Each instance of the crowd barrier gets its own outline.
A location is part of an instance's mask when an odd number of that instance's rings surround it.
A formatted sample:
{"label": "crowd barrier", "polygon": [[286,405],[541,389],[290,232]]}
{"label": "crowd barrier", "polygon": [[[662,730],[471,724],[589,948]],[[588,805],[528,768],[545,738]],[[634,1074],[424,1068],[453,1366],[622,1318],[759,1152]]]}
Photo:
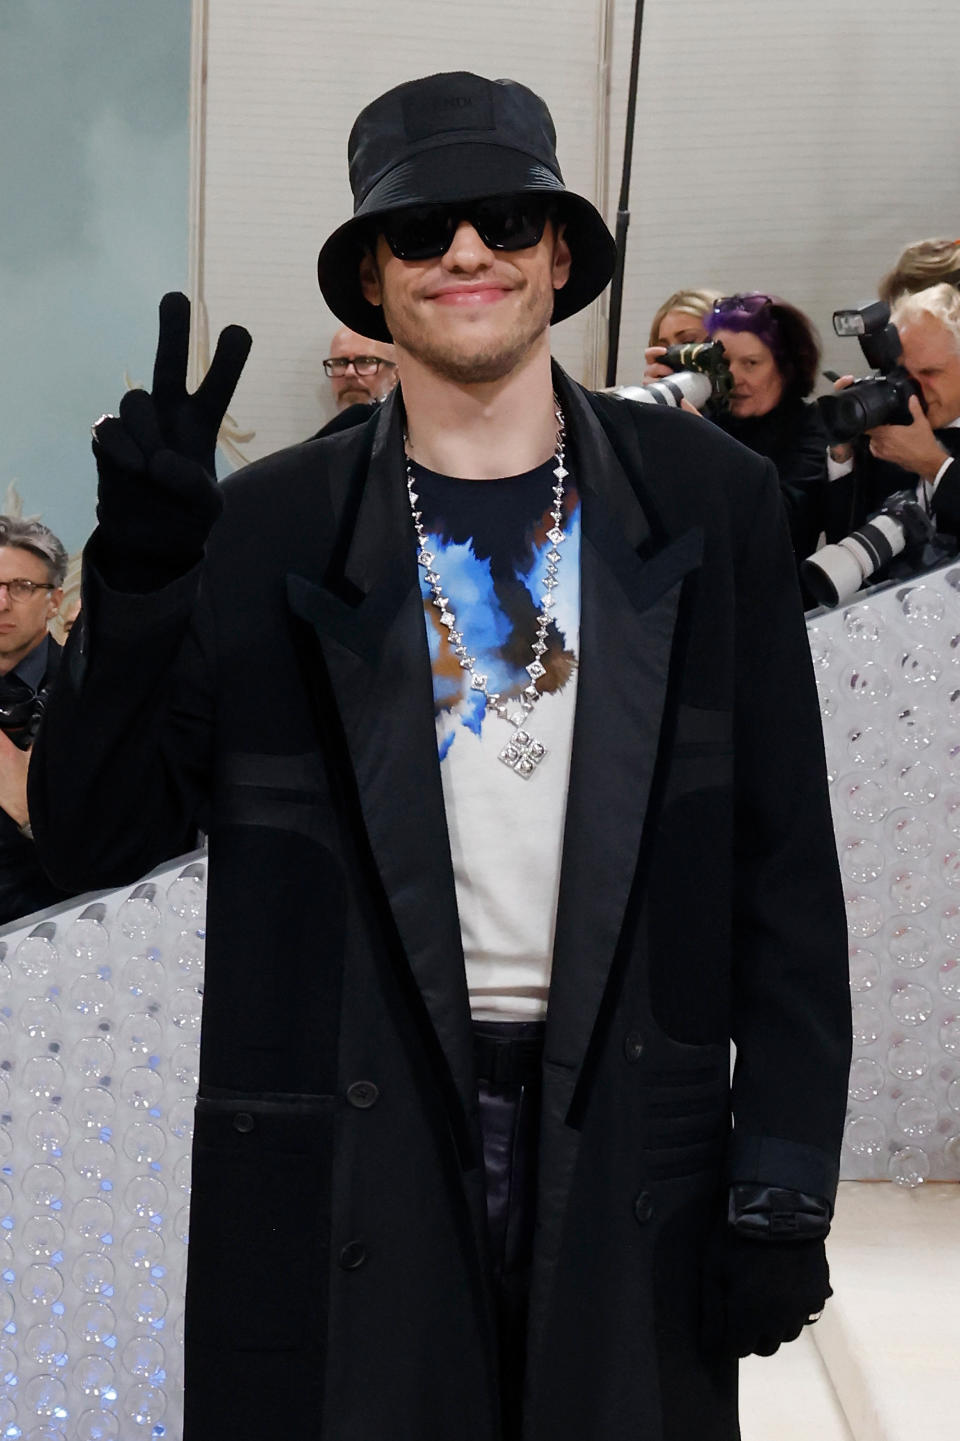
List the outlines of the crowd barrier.
{"label": "crowd barrier", "polygon": [[204,934],[205,860],[199,852],[163,867],[133,889],[85,897],[0,932],[0,1432],[1,1441],[179,1441],[182,1413],[183,1302],[190,1189],[190,1147],[198,1072]]}
{"label": "crowd barrier", "polygon": [[878,590],[844,608],[812,617],[808,630],[821,704],[836,836],[846,895],[855,1042],[841,1175],[849,1179],[890,1179],[905,1185],[960,1178],[960,567],[948,566],[915,581]]}

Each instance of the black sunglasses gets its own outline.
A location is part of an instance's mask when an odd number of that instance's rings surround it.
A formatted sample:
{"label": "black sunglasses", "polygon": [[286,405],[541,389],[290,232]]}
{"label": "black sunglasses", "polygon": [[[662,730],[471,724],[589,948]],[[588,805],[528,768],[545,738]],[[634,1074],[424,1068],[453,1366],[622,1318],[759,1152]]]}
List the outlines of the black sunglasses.
{"label": "black sunglasses", "polygon": [[395,257],[404,260],[423,260],[442,256],[450,248],[460,221],[468,220],[485,245],[495,250],[514,251],[529,248],[539,243],[552,210],[547,201],[535,196],[523,195],[447,205],[433,205],[399,211],[385,217],[378,226]]}

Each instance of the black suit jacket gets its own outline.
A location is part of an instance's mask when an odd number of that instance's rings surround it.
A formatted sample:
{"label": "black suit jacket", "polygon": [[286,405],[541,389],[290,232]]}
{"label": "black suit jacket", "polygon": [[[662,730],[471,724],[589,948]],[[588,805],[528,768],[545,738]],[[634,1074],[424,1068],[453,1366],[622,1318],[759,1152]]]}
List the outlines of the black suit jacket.
{"label": "black suit jacket", "polygon": [[[156,595],[115,596],[93,575],[31,776],[35,831],[52,872],[67,884],[132,881],[198,820],[210,833],[207,969],[188,1278],[186,1441],[298,1434],[314,1441],[494,1441],[498,1434],[494,1331],[484,1255],[483,1184],[468,1002],[434,728],[431,674],[402,460],[399,394],[369,424],[283,452],[230,478],[204,565]],[[696,1334],[700,1248],[733,1178],[833,1195],[844,1112],[849,1046],[846,940],[812,672],[783,509],[772,467],[696,418],[587,394],[557,371],[572,472],[582,499],[580,669],[545,1053],[543,1123],[524,1436],[530,1441],[731,1440],[737,1435],[735,1362],[700,1356]],[[738,1054],[731,1092],[729,1039]]]}
{"label": "black suit jacket", "polygon": [[[22,833],[14,819],[0,807],[0,925],[6,925],[63,900],[66,893],[52,883],[42,868],[34,842]],[[53,685],[58,671],[61,648],[52,636],[48,636],[46,669],[38,689]]]}

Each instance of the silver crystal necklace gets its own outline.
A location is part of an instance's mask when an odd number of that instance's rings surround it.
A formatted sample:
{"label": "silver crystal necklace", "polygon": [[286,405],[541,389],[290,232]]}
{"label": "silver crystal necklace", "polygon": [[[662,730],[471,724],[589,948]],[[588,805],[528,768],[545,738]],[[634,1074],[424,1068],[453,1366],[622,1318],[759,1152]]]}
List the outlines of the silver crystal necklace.
{"label": "silver crystal necklace", "polygon": [[499,759],[521,778],[529,780],[547,755],[546,746],[529,731],[527,720],[540,698],[537,681],[546,672],[540,658],[547,650],[546,636],[555,599],[560,559],[559,547],[566,538],[562,528],[565,469],[565,423],[563,413],[555,396],[554,400],[557,425],[553,495],[554,503],[550,513],[554,523],[546,535],[552,546],[546,557],[546,576],[537,619],[531,661],[525,668],[531,680],[514,703],[503,699],[499,693],[487,691],[487,676],[475,670],[476,657],[471,654],[438,574],[433,566],[434,554],[428,550],[411,461],[406,459],[407,489],[418,546],[417,557],[431,591],[432,604],[440,610],[440,623],[461,668],[469,674],[471,690],[482,693],[487,708],[513,728],[514,733],[499,753]]}

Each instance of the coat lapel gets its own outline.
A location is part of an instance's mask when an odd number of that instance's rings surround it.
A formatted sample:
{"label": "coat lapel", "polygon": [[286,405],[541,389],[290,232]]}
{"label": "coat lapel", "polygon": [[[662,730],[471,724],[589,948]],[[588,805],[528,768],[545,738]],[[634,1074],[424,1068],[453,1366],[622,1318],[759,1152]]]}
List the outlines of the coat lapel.
{"label": "coat lapel", "polygon": [[416,563],[416,543],[405,486],[400,407],[396,395],[383,406],[369,455],[365,448],[352,475],[335,475],[332,480],[340,533],[327,573],[321,577],[288,576],[288,604],[314,630],[349,753],[366,834],[404,951],[466,1116],[476,1109],[468,999],[436,741],[431,670]]}
{"label": "coat lapel", "polygon": [[548,1019],[547,1058],[573,1074],[581,1069],[603,997],[635,875],[667,697],[679,602],[685,577],[700,565],[703,534],[695,529],[657,548],[648,518],[591,406],[577,389],[567,384],[562,396],[574,438],[573,468],[582,500],[580,665]]}
{"label": "coat lapel", "polygon": [[[657,534],[584,393],[555,371],[555,384],[567,414],[572,469],[581,497],[581,583],[580,662],[553,962],[547,1018],[539,1171],[538,1227],[529,1318],[528,1400],[533,1410],[543,1379],[544,1340],[550,1324],[552,1288],[580,1141],[580,1118],[588,1089],[590,1044],[608,987],[627,905],[635,879],[667,700],[683,579],[700,565],[703,535],[697,528],[669,542]],[[628,459],[632,473],[642,472],[633,422],[625,410],[617,440],[637,452]]]}

